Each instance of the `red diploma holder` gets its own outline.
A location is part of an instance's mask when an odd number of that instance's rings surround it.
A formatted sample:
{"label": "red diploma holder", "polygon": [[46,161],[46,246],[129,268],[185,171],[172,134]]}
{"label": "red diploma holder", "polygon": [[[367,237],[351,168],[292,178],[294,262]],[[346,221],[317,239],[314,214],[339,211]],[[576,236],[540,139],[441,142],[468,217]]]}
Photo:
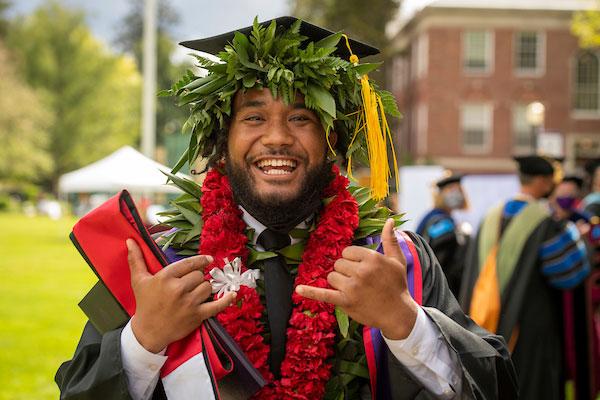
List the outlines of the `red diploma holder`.
{"label": "red diploma holder", "polygon": [[[82,300],[79,305],[95,327],[102,333],[124,326],[135,312],[135,299],[131,285],[127,253],[126,240],[130,238],[135,240],[141,249],[149,272],[154,274],[169,264],[166,256],[149,234],[141,219],[133,201],[128,192],[124,190],[80,219],[74,227],[70,239],[100,280]],[[162,378],[168,375],[192,357],[201,353],[209,371],[216,399],[248,399],[267,383],[260,373],[247,358],[241,349],[215,318],[210,318],[203,323],[200,328],[186,337],[168,346],[166,352],[168,358],[161,371]]]}

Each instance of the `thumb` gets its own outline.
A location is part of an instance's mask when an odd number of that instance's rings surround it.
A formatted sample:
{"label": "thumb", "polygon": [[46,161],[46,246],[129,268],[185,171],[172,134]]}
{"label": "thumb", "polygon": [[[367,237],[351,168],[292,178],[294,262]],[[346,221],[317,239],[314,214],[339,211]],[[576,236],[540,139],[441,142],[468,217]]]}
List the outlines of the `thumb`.
{"label": "thumb", "polygon": [[128,260],[131,276],[132,284],[147,276],[152,275],[148,272],[142,252],[139,246],[134,239],[127,239],[126,243],[128,251]]}
{"label": "thumb", "polygon": [[381,237],[384,253],[386,255],[397,259],[404,264],[405,262],[405,258],[403,253],[399,245],[394,232],[394,226],[395,224],[393,218],[388,218],[384,226]]}
{"label": "thumb", "polygon": [[203,319],[209,318],[214,316],[229,306],[233,304],[237,296],[237,292],[231,292],[213,301],[209,301],[202,304],[200,308],[204,308],[205,315]]}

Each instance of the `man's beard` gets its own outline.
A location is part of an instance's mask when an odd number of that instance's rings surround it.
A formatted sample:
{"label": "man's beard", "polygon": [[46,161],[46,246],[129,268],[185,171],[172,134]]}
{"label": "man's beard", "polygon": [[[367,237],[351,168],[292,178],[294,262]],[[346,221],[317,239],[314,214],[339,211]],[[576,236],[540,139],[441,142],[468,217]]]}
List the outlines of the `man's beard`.
{"label": "man's beard", "polygon": [[267,227],[279,232],[286,233],[318,211],[321,205],[321,199],[323,191],[334,177],[331,170],[331,163],[324,159],[317,165],[307,170],[299,191],[294,198],[286,199],[275,193],[261,198],[254,189],[252,178],[245,164],[241,165],[233,162],[227,155],[225,165],[226,172],[229,179],[235,201],[257,220]]}

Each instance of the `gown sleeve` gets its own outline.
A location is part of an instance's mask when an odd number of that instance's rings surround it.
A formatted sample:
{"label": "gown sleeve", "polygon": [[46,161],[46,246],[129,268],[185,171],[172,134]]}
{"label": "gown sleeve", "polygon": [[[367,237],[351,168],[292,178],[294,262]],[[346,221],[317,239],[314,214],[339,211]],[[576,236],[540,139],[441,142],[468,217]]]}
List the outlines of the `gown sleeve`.
{"label": "gown sleeve", "polygon": [[[123,328],[112,330],[101,335],[90,322],[87,322],[75,352],[73,358],[63,363],[59,368],[56,374],[55,379],[60,391],[60,399],[109,399],[113,400],[124,399],[131,399],[128,389],[127,378],[121,356],[121,333]],[[152,398],[153,399],[166,399],[160,380]]]}

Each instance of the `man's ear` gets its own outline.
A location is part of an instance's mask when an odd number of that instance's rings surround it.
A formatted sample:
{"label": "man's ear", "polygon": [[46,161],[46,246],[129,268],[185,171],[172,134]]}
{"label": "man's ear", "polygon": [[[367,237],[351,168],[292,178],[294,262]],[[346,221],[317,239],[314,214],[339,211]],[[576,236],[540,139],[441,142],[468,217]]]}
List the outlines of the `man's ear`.
{"label": "man's ear", "polygon": [[328,147],[328,151],[330,151],[329,147],[333,148],[334,150],[337,143],[338,136],[336,132],[332,130],[333,131],[330,131],[328,138],[328,143],[329,143]]}

